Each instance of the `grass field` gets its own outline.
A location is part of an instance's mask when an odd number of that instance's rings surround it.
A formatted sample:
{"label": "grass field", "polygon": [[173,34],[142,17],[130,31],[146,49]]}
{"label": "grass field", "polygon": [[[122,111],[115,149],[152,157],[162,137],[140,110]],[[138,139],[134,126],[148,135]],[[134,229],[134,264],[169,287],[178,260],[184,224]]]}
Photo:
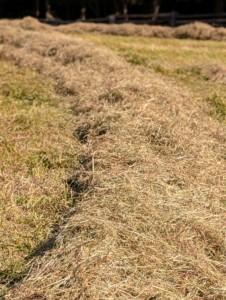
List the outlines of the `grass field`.
{"label": "grass field", "polygon": [[40,25],[30,20],[29,26],[23,21],[15,23],[0,21],[0,243],[0,282],[1,294],[6,299],[40,300],[49,299],[124,299],[155,300],[166,299],[226,299],[226,92],[226,42],[150,38],[146,37],[101,35],[84,32],[76,34]]}
{"label": "grass field", "polygon": [[18,69],[10,63],[1,61],[0,76],[0,112],[1,146],[0,150],[1,180],[1,189],[0,193],[1,201],[1,229],[1,258],[0,262],[1,270],[1,280],[6,284],[18,279],[24,274],[24,257],[30,255],[36,246],[40,244],[51,232],[52,226],[61,223],[63,215],[69,212],[72,202],[71,196],[65,183],[69,175],[68,171],[72,166],[78,151],[73,138],[71,123],[69,126],[70,114],[63,108],[59,108],[59,96],[54,95],[53,82],[40,76],[34,71]]}

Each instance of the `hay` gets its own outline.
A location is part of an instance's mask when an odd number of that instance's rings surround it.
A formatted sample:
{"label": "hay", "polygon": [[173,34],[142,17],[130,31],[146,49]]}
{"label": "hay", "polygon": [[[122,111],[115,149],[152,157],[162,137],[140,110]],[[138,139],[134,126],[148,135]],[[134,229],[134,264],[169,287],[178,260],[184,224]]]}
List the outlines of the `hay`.
{"label": "hay", "polygon": [[[74,137],[81,142],[83,153],[80,160],[80,169],[71,175],[69,183],[75,195],[76,213],[62,226],[55,236],[56,247],[47,251],[28,264],[29,272],[26,278],[5,295],[6,299],[32,299],[39,297],[45,299],[207,299],[225,299],[225,282],[226,278],[225,259],[225,227],[226,217],[224,204],[226,179],[225,174],[225,161],[221,154],[225,151],[225,127],[206,113],[206,106],[200,105],[200,100],[193,97],[190,91],[146,68],[131,65],[109,50],[78,38],[67,37],[54,31],[34,32],[6,26],[0,36],[0,58],[12,61],[20,67],[36,69],[43,75],[53,78],[56,82],[56,88],[65,102],[64,95],[71,96],[65,100],[70,102],[75,125]],[[120,34],[128,29],[125,25]]]}
{"label": "hay", "polygon": [[215,64],[209,64],[207,65],[197,65],[193,66],[187,70],[190,70],[195,73],[200,73],[204,78],[205,79],[214,82],[226,85],[226,67]]}
{"label": "hay", "polygon": [[212,32],[214,29],[213,27],[207,24],[199,22],[194,22],[194,23],[181,26],[177,28],[175,28],[174,33],[174,37],[177,38],[181,38],[183,39],[188,38],[201,40],[204,39],[210,39],[211,37]]}
{"label": "hay", "polygon": [[40,23],[39,21],[31,17],[26,17],[22,19],[19,24],[20,24],[21,28],[25,29],[26,30],[38,31],[50,29],[50,26],[49,26],[45,24]]}
{"label": "hay", "polygon": [[71,33],[75,34],[89,32],[93,33],[106,34],[116,35],[129,36],[135,36],[156,37],[160,37],[171,38],[173,30],[172,29],[168,27],[154,26],[143,25],[125,24],[118,25],[118,24],[107,25],[107,24],[82,23],[81,23],[73,23],[75,24],[63,25],[59,26],[56,30],[65,33]]}
{"label": "hay", "polygon": [[5,19],[1,20],[0,21],[0,26],[9,25],[12,27],[18,28],[18,27],[26,30],[35,31],[50,30],[52,26],[44,24],[40,22],[36,19],[32,17],[28,16],[29,17],[25,17],[21,20],[16,20],[10,21]]}
{"label": "hay", "polygon": [[222,41],[226,40],[226,29],[222,27],[223,28],[215,28],[207,24],[200,22],[194,22],[194,23],[181,26],[177,28],[175,28],[174,33],[174,37],[177,38],[187,38],[201,40],[211,40]]}
{"label": "hay", "polygon": [[171,28],[166,26],[159,26],[137,25],[129,23],[123,24],[112,24],[110,25],[106,24],[86,23],[78,22],[66,25],[62,25],[55,27],[41,23],[37,20],[31,17],[25,17],[24,19],[20,20],[11,21],[7,20],[0,20],[0,25],[10,25],[11,27],[20,28],[27,30],[34,31],[51,30],[63,33],[77,34],[88,33],[104,34],[126,36],[142,36],[147,37],[170,38],[188,39],[207,40],[211,40],[222,41],[226,40],[226,29],[222,27],[223,28],[215,28],[207,24],[200,22],[196,22],[189,24],[183,25],[175,28]]}
{"label": "hay", "polygon": [[67,25],[63,25],[59,26],[56,30],[64,33],[69,33],[76,34],[88,32],[91,33],[106,34],[126,36],[142,36],[147,37],[170,38],[188,39],[207,40],[211,40],[222,41],[226,39],[226,28],[215,28],[207,24],[200,22],[195,22],[193,23],[184,25],[174,28],[159,26],[138,25],[132,24],[125,24],[117,25],[119,24],[108,25],[104,24],[84,23],[76,23]]}

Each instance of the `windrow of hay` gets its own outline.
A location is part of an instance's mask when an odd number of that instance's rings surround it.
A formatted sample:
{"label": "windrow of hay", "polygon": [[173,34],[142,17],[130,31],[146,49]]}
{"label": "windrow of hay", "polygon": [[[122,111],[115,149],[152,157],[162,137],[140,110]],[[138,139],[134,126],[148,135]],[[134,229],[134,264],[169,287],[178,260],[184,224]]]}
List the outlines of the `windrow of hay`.
{"label": "windrow of hay", "polygon": [[65,33],[79,33],[90,32],[102,34],[120,35],[125,36],[137,36],[152,37],[156,37],[173,38],[173,31],[170,27],[154,26],[143,25],[125,24],[114,24],[110,25],[106,24],[84,23],[79,22],[68,25],[62,25],[57,28],[57,32],[58,31]]}
{"label": "windrow of hay", "polygon": [[170,38],[188,39],[208,40],[212,40],[221,41],[226,40],[226,29],[222,27],[223,28],[215,28],[207,24],[200,22],[195,22],[190,24],[184,25],[174,28],[159,26],[138,25],[132,24],[117,24],[109,25],[105,24],[83,23],[75,23],[68,25],[60,25],[56,30],[64,33],[72,33],[76,34],[88,32],[92,32],[100,34],[107,34],[127,36],[140,36],[147,37]]}
{"label": "windrow of hay", "polygon": [[21,28],[27,30],[35,31],[50,30],[51,26],[44,24],[40,22],[36,19],[32,17],[26,17],[21,20],[15,20],[1,19],[0,21],[0,25],[6,26],[9,25],[12,27],[16,27]]}
{"label": "windrow of hay", "polygon": [[89,32],[89,33],[108,34],[112,35],[131,36],[156,37],[161,38],[171,38],[188,39],[207,40],[226,41],[226,29],[222,27],[216,28],[212,26],[205,23],[200,22],[196,22],[184,25],[174,28],[163,26],[136,25],[131,23],[121,24],[104,24],[88,23],[76,22],[71,24],[54,27],[41,23],[37,20],[31,17],[25,17],[24,19],[11,21],[7,20],[1,20],[0,25],[9,25],[15,27],[19,27],[26,30],[36,31],[49,30],[58,31],[63,33],[78,34]]}
{"label": "windrow of hay", "polygon": [[79,159],[80,171],[73,174],[68,182],[75,195],[82,194],[76,206],[76,212],[59,230],[56,237],[56,246],[28,263],[29,272],[26,277],[5,295],[5,299],[178,299],[225,299],[226,261],[226,212],[225,208],[226,196],[225,155],[226,151],[225,124],[208,115],[208,103],[196,98],[189,89],[185,89],[151,70],[129,64],[109,50],[78,38],[68,37],[52,31],[38,32],[31,32],[6,25],[0,35],[0,58],[11,61],[23,68],[32,68],[47,76],[56,80],[56,90],[63,95],[70,95],[71,110],[75,124],[74,137],[80,144],[83,150]]}

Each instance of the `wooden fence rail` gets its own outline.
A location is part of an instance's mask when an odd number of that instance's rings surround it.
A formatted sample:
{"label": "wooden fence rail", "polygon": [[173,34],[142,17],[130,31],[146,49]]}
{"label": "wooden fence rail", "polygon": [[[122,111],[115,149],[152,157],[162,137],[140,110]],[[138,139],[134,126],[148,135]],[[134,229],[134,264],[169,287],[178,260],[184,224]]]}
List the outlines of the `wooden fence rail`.
{"label": "wooden fence rail", "polygon": [[[116,16],[118,15],[112,15],[105,18],[99,18],[87,19],[82,22],[106,23],[114,24],[131,23],[138,24],[161,25],[167,25],[173,27],[178,26],[184,24],[191,23],[195,21],[205,22],[216,27],[221,26],[226,26],[226,13],[218,14],[203,14],[185,15],[181,15],[174,11],[169,13],[159,13],[157,20],[153,21],[153,14],[134,14],[123,16],[125,15]],[[42,22],[47,23],[53,25],[67,24],[82,20],[64,20],[56,19],[56,20],[38,19]]]}

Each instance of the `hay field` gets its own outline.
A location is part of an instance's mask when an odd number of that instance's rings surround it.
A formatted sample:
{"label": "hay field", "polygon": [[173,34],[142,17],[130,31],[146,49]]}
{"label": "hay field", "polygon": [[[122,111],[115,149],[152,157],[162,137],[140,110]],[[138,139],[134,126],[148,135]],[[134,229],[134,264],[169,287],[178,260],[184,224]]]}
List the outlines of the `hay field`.
{"label": "hay field", "polygon": [[226,299],[226,98],[225,93],[226,43],[212,40],[205,41],[110,35],[81,31],[75,34],[69,29],[54,28],[41,24],[30,18],[19,21],[0,21],[0,236],[0,281],[1,294],[4,299],[42,300],[47,299],[118,299],[123,300]]}

